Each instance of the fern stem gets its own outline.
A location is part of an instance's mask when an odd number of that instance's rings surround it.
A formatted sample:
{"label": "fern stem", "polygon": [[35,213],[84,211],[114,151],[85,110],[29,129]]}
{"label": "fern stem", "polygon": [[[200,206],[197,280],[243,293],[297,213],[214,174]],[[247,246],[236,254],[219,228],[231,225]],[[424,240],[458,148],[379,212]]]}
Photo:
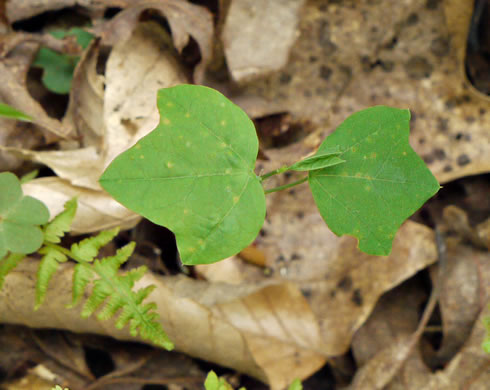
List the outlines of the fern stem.
{"label": "fern stem", "polygon": [[45,247],[58,250],[59,251],[71,259],[77,262],[78,263],[87,263],[87,261],[83,259],[82,259],[74,254],[68,249],[61,246],[57,244],[47,243],[45,241]]}

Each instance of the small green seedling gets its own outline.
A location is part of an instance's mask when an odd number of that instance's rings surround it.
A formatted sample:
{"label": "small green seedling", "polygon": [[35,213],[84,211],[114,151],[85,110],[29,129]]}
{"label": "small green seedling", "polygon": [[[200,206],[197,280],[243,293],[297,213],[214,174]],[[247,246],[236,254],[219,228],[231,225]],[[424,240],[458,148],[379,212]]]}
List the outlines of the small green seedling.
{"label": "small green seedling", "polygon": [[[233,390],[233,387],[227,382],[225,378],[221,377],[218,377],[214,371],[210,371],[208,374],[204,384],[205,386],[205,390]],[[288,390],[302,390],[303,388],[300,379],[295,379],[288,388]],[[237,390],[246,390],[246,387],[241,387]]]}
{"label": "small green seedling", "polygon": [[[100,184],[120,203],[157,224],[165,226],[174,232],[182,262],[189,265],[212,263],[236,254],[255,239],[265,219],[265,194],[288,188],[308,181],[315,201],[323,218],[336,235],[348,234],[358,238],[360,250],[373,255],[386,255],[390,253],[394,236],[401,224],[439,190],[439,184],[422,160],[409,145],[409,110],[378,106],[366,109],[351,115],[322,143],[315,155],[258,177],[254,172],[258,149],[258,140],[253,123],[242,110],[217,91],[203,86],[180,85],[158,91],[157,103],[161,118],[157,128],[115,159],[100,178]],[[307,175],[296,181],[276,188],[264,190],[263,184],[269,177],[289,170],[306,171]]]}
{"label": "small green seedling", "polygon": [[[51,49],[42,47],[39,51],[32,65],[43,69],[42,81],[46,88],[51,91],[60,94],[66,94],[70,92],[74,70],[80,58],[79,56],[64,54],[59,53]],[[49,33],[58,39],[62,39],[68,36],[75,36],[78,44],[84,49],[87,48],[94,36],[83,29],[75,27],[67,31],[61,30],[54,30]]]}

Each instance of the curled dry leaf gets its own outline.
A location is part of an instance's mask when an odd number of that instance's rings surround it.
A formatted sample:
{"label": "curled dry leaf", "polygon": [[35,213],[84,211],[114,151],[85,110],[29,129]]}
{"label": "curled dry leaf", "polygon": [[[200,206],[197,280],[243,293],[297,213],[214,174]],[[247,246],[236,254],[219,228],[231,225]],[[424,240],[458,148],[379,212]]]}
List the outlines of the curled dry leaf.
{"label": "curled dry leaf", "polygon": [[[296,377],[304,378],[325,364],[325,357],[319,352],[320,336],[317,322],[306,301],[299,290],[290,283],[238,286],[200,282],[184,277],[157,277],[148,273],[140,281],[136,288],[151,284],[157,285],[148,299],[157,302],[161,323],[178,350],[193,356],[233,368],[268,382],[272,389],[282,389]],[[81,319],[78,310],[65,308],[71,297],[71,281],[73,268],[70,264],[63,265],[58,273],[53,277],[46,301],[37,312],[32,312],[35,290],[35,274],[38,264],[34,261],[26,260],[6,277],[4,288],[0,291],[0,321],[27,325],[31,327],[46,327],[66,329],[77,332],[88,332],[109,335],[122,340],[133,340],[127,329],[117,330],[110,321],[103,322],[93,319],[87,320]],[[15,296],[15,302],[10,299]]]}
{"label": "curled dry leaf", "polygon": [[232,76],[235,81],[242,81],[260,76],[278,70],[287,63],[290,49],[297,36],[297,27],[299,15],[305,0],[271,0],[259,5],[255,0],[232,0],[227,14],[222,36],[227,64]]}
{"label": "curled dry leaf", "polygon": [[133,227],[140,221],[141,217],[125,208],[106,194],[104,192],[76,186],[58,177],[49,177],[32,180],[22,185],[24,194],[29,195],[40,200],[47,206],[52,217],[63,211],[63,204],[74,197],[78,197],[78,204],[77,213],[71,226],[71,234],[80,234],[92,232],[104,229],[108,229],[119,226],[124,229],[128,229]]}
{"label": "curled dry leaf", "polygon": [[[71,129],[66,126],[62,126],[61,122],[48,116],[40,104],[32,97],[27,89],[26,82],[27,73],[29,69],[32,59],[36,52],[38,47],[36,43],[25,42],[10,51],[8,57],[0,57],[0,73],[2,76],[2,81],[0,84],[0,101],[13,107],[29,115],[42,132],[48,142],[52,141],[57,138],[67,138]],[[6,37],[16,37],[11,34]],[[9,44],[7,40],[4,44]]]}
{"label": "curled dry leaf", "polygon": [[[458,352],[468,338],[478,316],[484,305],[490,298],[490,254],[459,243],[452,243],[448,241],[447,258],[444,268],[439,304],[442,320],[442,326],[443,338],[441,347],[434,353],[433,360],[437,363],[444,364]],[[436,270],[440,265],[433,269],[433,281],[437,283],[435,275],[437,274]]]}
{"label": "curled dry leaf", "polygon": [[194,72],[194,81],[198,84],[202,82],[205,66],[211,60],[212,50],[213,26],[212,15],[206,8],[192,4],[187,1],[177,0],[162,0],[158,1],[150,0],[143,0],[135,3],[118,14],[110,21],[95,28],[95,32],[101,36],[104,44],[113,45],[128,38],[132,31],[138,24],[142,13],[148,10],[156,10],[162,14],[167,20],[171,30],[173,43],[176,49],[181,52],[190,41],[190,36],[196,41],[200,49],[201,59]]}

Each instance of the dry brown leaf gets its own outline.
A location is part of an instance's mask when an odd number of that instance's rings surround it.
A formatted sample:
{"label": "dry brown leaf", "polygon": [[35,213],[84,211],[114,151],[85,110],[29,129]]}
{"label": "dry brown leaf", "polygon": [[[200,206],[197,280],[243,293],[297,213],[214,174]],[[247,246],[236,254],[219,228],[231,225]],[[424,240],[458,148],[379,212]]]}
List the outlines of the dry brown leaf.
{"label": "dry brown leaf", "polygon": [[388,389],[392,390],[405,388],[403,383],[408,382],[413,388],[422,387],[426,382],[430,371],[421,360],[420,352],[417,348],[411,349],[411,354],[407,357],[412,334],[417,328],[419,317],[419,309],[426,297],[421,286],[413,281],[409,281],[398,288],[391,291],[381,298],[370,317],[354,336],[352,347],[354,357],[359,368],[351,386],[352,389],[381,389],[390,382]]}
{"label": "dry brown leaf", "polygon": [[[139,281],[137,288],[155,283],[156,287],[149,299],[157,303],[161,323],[178,351],[236,369],[268,382],[272,389],[282,389],[296,377],[303,378],[320,368],[326,361],[320,349],[321,340],[318,324],[305,299],[296,287],[288,283],[239,286],[201,282],[184,277],[157,277],[148,273]],[[0,293],[0,322],[22,324],[32,327],[47,327],[109,335],[122,340],[133,340],[127,329],[117,330],[111,322],[101,322],[93,318],[86,320],[82,319],[78,310],[65,309],[71,298],[72,265],[63,265],[51,282],[46,301],[37,312],[33,311],[37,262],[26,260],[6,277],[5,284]]]}
{"label": "dry brown leaf", "polygon": [[32,180],[22,186],[24,193],[40,200],[48,207],[51,217],[53,217],[63,211],[63,206],[65,202],[77,196],[78,201],[78,208],[70,230],[71,234],[82,234],[120,226],[123,229],[128,229],[133,227],[140,221],[141,217],[133,212],[125,208],[105,193],[103,192],[75,186],[68,182],[57,177],[48,177]]}
{"label": "dry brown leaf", "polygon": [[290,49],[297,37],[297,27],[299,15],[305,0],[270,0],[264,3],[258,3],[254,0],[232,0],[227,14],[222,36],[228,68],[234,80],[239,82],[259,77],[282,68],[287,62]]}
{"label": "dry brown leaf", "polygon": [[58,137],[66,139],[72,128],[62,125],[61,122],[53,118],[49,117],[42,107],[29,93],[26,86],[26,78],[32,59],[36,52],[38,47],[37,43],[24,42],[16,48],[10,51],[9,56],[0,58],[0,73],[2,76],[2,81],[0,84],[0,101],[13,107],[27,114],[32,117],[35,124],[38,125],[49,142]]}
{"label": "dry brown leaf", "polygon": [[[409,350],[405,347],[409,344],[410,336],[418,326],[419,308],[423,298],[422,287],[414,282],[409,282],[401,287],[390,292],[382,298],[367,321],[353,338],[353,352],[357,363],[361,366],[352,383],[351,389],[374,389],[401,390],[414,389],[433,390],[480,389],[485,382],[485,373],[490,365],[490,358],[482,350],[481,345],[484,338],[483,317],[489,314],[488,306],[490,293],[490,255],[459,245],[453,247],[449,245],[445,267],[441,275],[444,283],[440,291],[439,304],[442,316],[444,337],[442,346],[435,356],[425,357],[437,366],[443,364],[446,368],[433,374],[423,361],[419,348],[414,348],[407,357]],[[397,359],[403,365],[397,368],[398,372],[392,381],[390,374]],[[453,358],[448,365],[445,359]],[[468,387],[473,380],[475,387]]]}
{"label": "dry brown leaf", "polygon": [[116,156],[131,146],[157,126],[159,122],[159,116],[156,104],[157,89],[174,86],[188,81],[172,47],[168,35],[164,29],[154,23],[141,23],[133,28],[131,37],[127,40],[118,42],[113,48],[106,65],[106,84],[104,100],[104,120],[106,128],[104,139],[106,153],[104,167]]}
{"label": "dry brown leaf", "polygon": [[[441,347],[432,358],[442,363],[446,363],[462,346],[469,336],[476,319],[483,308],[484,303],[490,299],[490,254],[460,244],[452,245],[448,242],[447,258],[444,268],[439,304],[442,319],[443,331],[443,339]],[[437,274],[436,270],[439,266],[433,268],[432,276]]]}
{"label": "dry brown leaf", "polygon": [[194,70],[194,82],[198,84],[202,81],[206,64],[211,60],[212,50],[213,26],[212,15],[206,8],[192,4],[184,0],[141,0],[136,2],[118,14],[110,21],[95,28],[95,32],[101,35],[104,44],[113,45],[128,38],[134,28],[138,25],[141,13],[147,10],[156,10],[166,17],[170,27],[172,35],[172,40],[176,49],[181,52],[189,42],[191,37],[196,41],[199,47],[201,56],[201,60]]}
{"label": "dry brown leaf", "polygon": [[[445,15],[444,2],[413,0],[398,2],[387,0],[348,2],[327,2],[316,0],[305,5],[300,27],[301,35],[291,52],[289,64],[279,73],[249,85],[243,92],[259,95],[286,106],[295,118],[308,119],[324,125],[331,131],[352,113],[373,105],[380,104],[412,109],[411,144],[425,160],[440,182],[446,182],[460,177],[489,171],[490,113],[487,100],[470,93],[470,89],[461,72],[460,48],[456,45],[467,38],[455,40]],[[460,1],[465,7],[473,7],[472,1]],[[459,13],[460,23],[467,23]]]}

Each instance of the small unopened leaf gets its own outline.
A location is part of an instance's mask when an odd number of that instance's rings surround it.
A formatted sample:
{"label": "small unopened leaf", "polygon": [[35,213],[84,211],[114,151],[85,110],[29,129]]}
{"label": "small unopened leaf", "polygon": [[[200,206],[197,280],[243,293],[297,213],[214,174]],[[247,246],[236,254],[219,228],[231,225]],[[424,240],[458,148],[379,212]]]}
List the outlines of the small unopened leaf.
{"label": "small unopened leaf", "polygon": [[32,121],[32,118],[26,114],[6,104],[2,103],[0,103],[0,117],[25,121]]}
{"label": "small unopened leaf", "polygon": [[39,249],[43,241],[43,234],[38,225],[45,224],[49,219],[49,214],[48,210],[44,204],[38,200],[29,196],[24,196],[18,178],[13,174],[8,172],[4,172],[0,174],[0,260],[9,251],[16,253],[26,254],[31,253]]}
{"label": "small unopened leaf", "polygon": [[376,255],[386,255],[390,253],[394,236],[401,224],[439,190],[440,186],[421,158],[414,152],[409,143],[410,111],[382,106],[377,106],[357,112],[344,121],[320,146],[318,153],[339,145],[342,152],[338,157],[346,160],[344,164],[309,172],[309,183],[316,203],[323,218],[331,230],[339,236],[346,234],[357,237],[359,241],[359,248],[366,253]]}
{"label": "small unopened leaf", "polygon": [[102,175],[99,183],[119,202],[157,224],[165,226],[174,232],[182,261],[186,264],[212,263],[235,254],[252,242],[259,232],[265,217],[265,195],[259,179],[253,172],[258,151],[258,141],[254,125],[243,111],[217,91],[202,86],[180,85],[158,91],[157,103],[160,113],[160,125],[134,146],[116,158]]}
{"label": "small unopened leaf", "polygon": [[339,149],[335,148],[330,151],[328,150],[316,153],[315,155],[308,157],[292,165],[289,169],[297,171],[308,171],[325,168],[343,163],[346,161],[338,157],[341,153]]}

